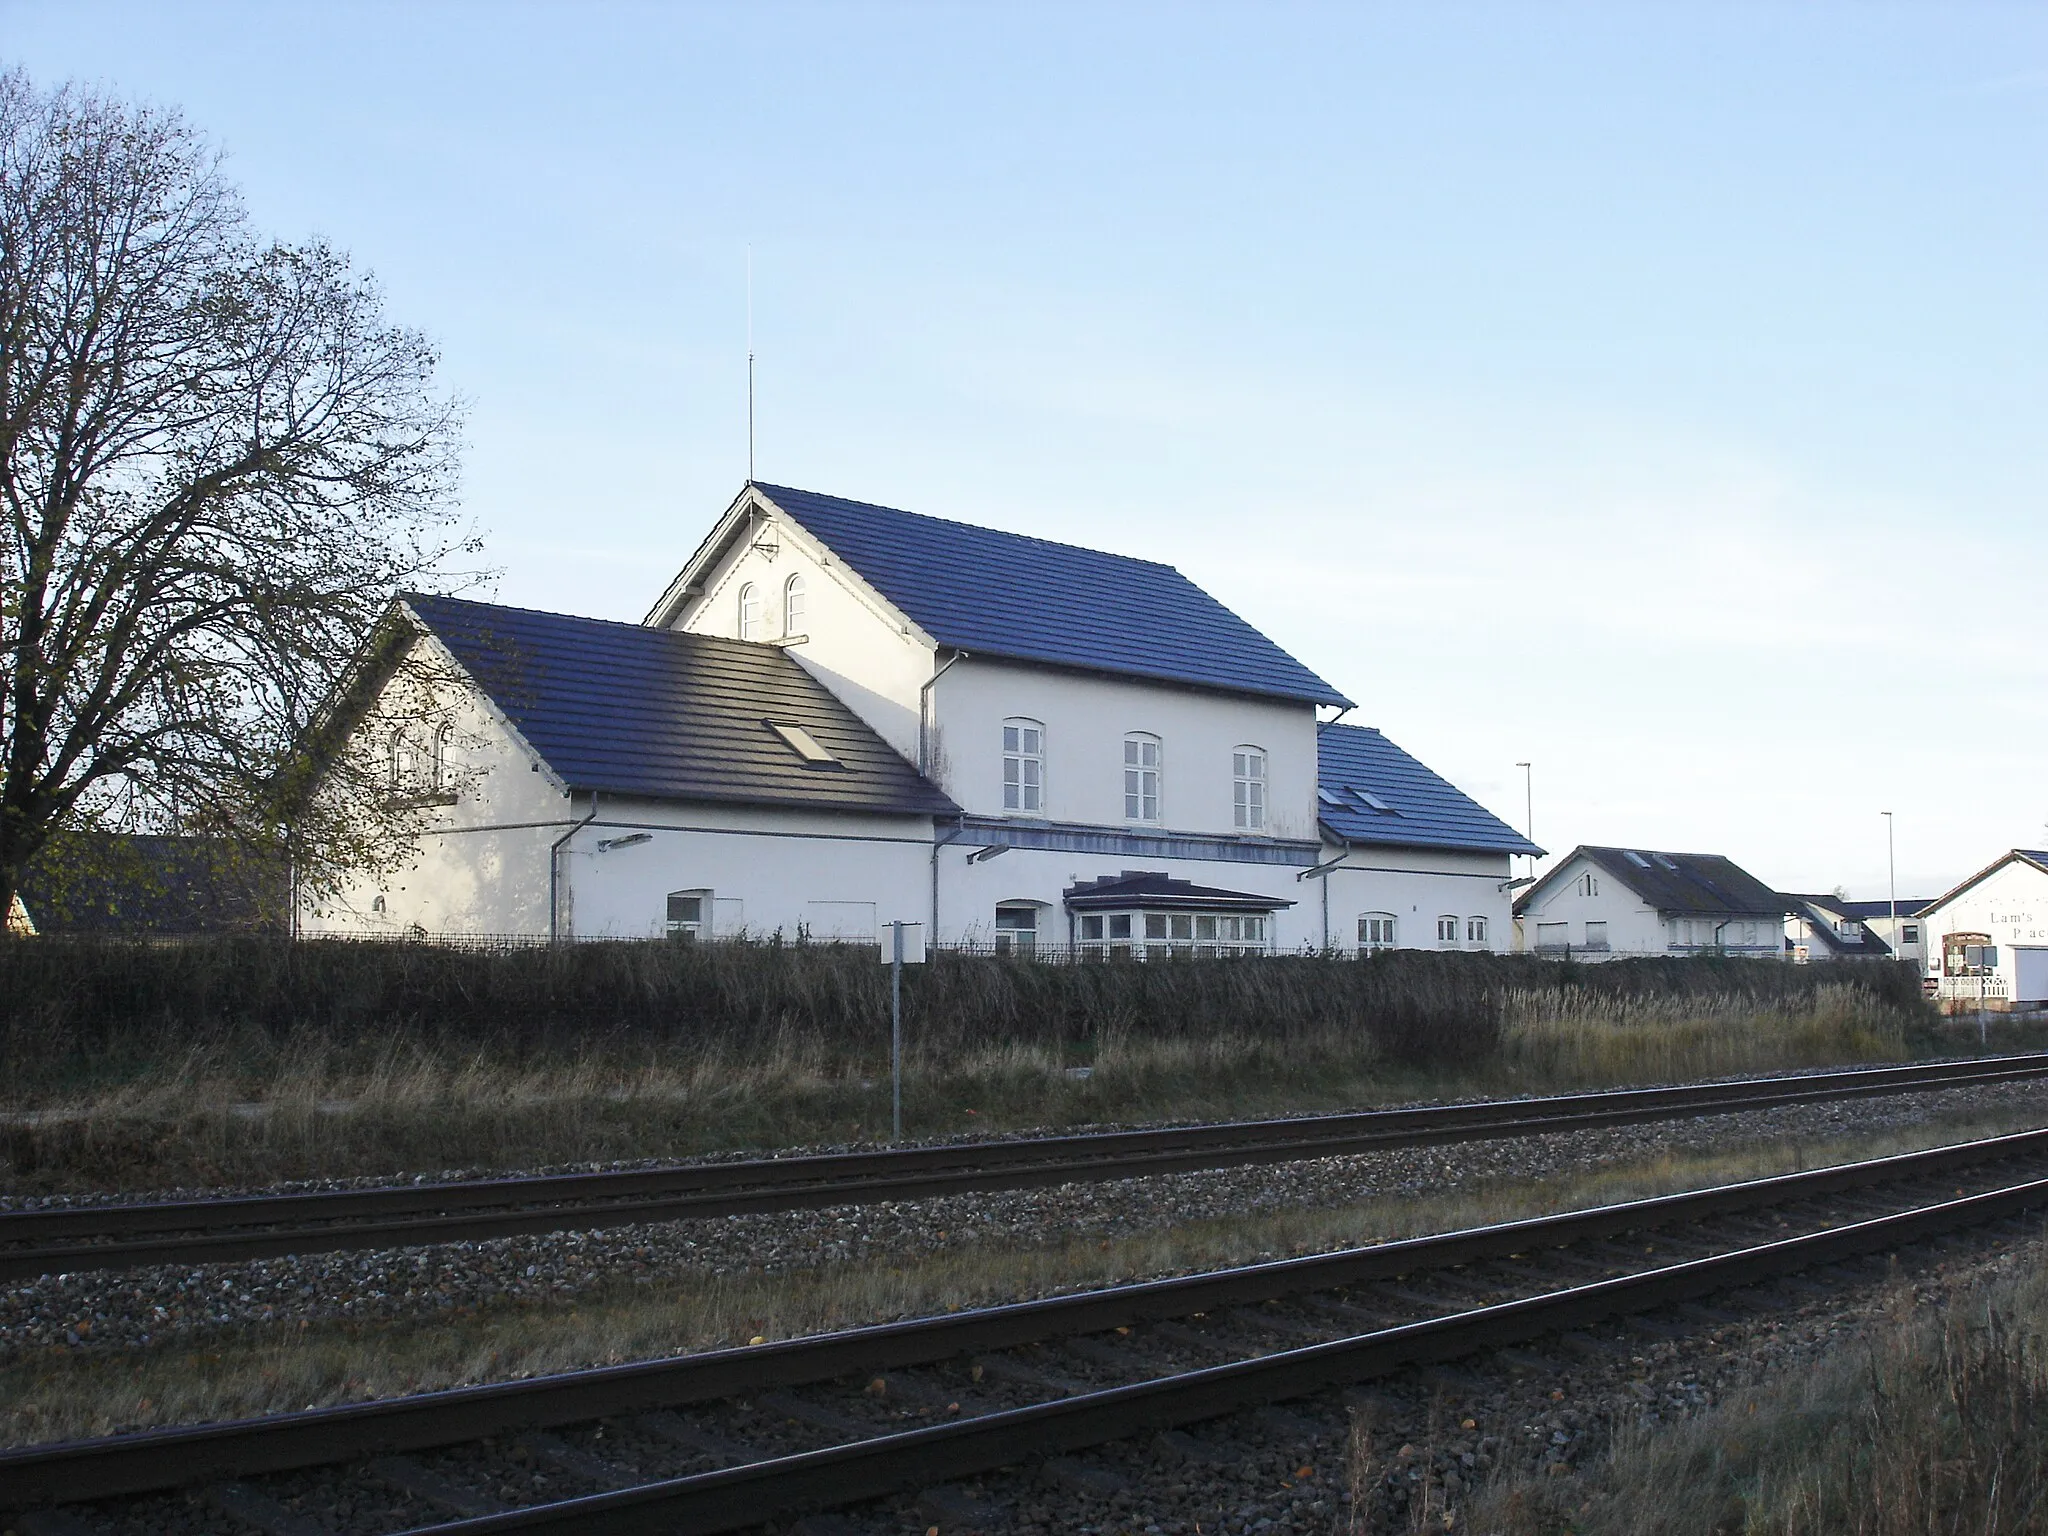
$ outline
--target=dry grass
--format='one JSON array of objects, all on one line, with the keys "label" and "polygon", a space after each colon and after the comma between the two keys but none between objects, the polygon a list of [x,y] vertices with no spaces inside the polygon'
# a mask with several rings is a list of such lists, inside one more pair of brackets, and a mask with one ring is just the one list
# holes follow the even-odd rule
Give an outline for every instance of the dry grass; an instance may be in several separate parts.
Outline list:
[{"label": "dry grass", "polygon": [[1980,1288],[1930,1317],[1904,1288],[1893,1295],[1884,1327],[1822,1366],[1781,1377],[1678,1426],[1622,1429],[1604,1463],[1571,1479],[1504,1480],[1476,1503],[1464,1528],[1504,1536],[1907,1536],[2017,1536],[2048,1528],[2048,1278],[2033,1268]]},{"label": "dry grass", "polygon": [[[16,1097],[1,1186],[19,1192],[208,1185],[455,1168],[512,1168],[679,1155],[740,1148],[877,1140],[888,1134],[888,1085],[793,1029],[744,1050],[716,1041],[692,1047],[621,1042],[540,1058],[434,1045],[410,1035],[340,1045],[306,1030],[271,1048],[246,1039],[191,1045],[156,1069],[77,1092]],[[1899,1024],[1844,987],[1820,991],[1807,1008],[1757,1008],[1749,1000],[1578,999],[1546,1014],[1547,994],[1512,997],[1503,1060],[1479,1059],[1459,1071],[1390,1065],[1369,1039],[1332,1032],[1281,1040],[1258,1033],[1159,1040],[1123,1028],[1104,1031],[1084,1079],[1068,1071],[1069,1053],[1045,1044],[1015,1043],[915,1052],[907,1065],[906,1122],[914,1135],[1301,1113],[1413,1100],[1689,1078],[1727,1072],[1898,1058],[1906,1053]]]},{"label": "dry grass", "polygon": [[[0,1189],[34,1192],[205,1185],[466,1168],[517,1168],[881,1138],[889,1119],[881,971],[868,954],[834,946],[600,945],[501,954],[248,940],[224,948],[0,944]],[[1681,1079],[1718,1073],[1900,1057],[1925,1016],[1889,966],[1829,979],[1812,968],[1717,960],[1560,966],[1519,957],[1405,952],[1361,961],[1300,957],[1158,965],[1060,966],[949,956],[921,969],[908,1006],[907,1123],[912,1135],[1309,1112],[1453,1096]]]},{"label": "dry grass", "polygon": [[161,1346],[115,1355],[54,1349],[0,1367],[0,1440],[21,1443],[357,1400],[770,1339],[1049,1294],[1061,1290],[1309,1253],[1641,1197],[1992,1134],[2032,1122],[2023,1110],[1945,1119],[1882,1135],[1799,1146],[1776,1140],[1618,1162],[1551,1181],[1526,1181],[1322,1209],[1263,1213],[1162,1228],[1103,1243],[1050,1238],[1036,1245],[950,1249],[903,1264],[828,1266],[781,1276],[685,1274],[589,1292],[570,1303],[513,1305],[421,1323],[322,1325],[227,1331],[181,1347]]},{"label": "dry grass", "polygon": [[1671,1081],[1741,1072],[1816,1067],[1847,1062],[1904,1058],[1908,1053],[1907,1033],[1912,1017],[1853,983],[1831,983],[1800,997],[1774,999],[1744,992],[1635,997],[1546,990],[1510,992],[1503,1007],[1502,1060],[1509,1070],[1546,1083],[1594,1085]]}]

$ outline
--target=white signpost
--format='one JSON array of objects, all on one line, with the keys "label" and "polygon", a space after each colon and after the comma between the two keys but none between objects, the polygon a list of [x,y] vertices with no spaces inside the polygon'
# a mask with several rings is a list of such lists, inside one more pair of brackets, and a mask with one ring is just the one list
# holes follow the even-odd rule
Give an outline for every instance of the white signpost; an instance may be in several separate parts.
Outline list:
[{"label": "white signpost", "polygon": [[924,926],[920,923],[893,921],[885,925],[887,934],[882,947],[883,958],[891,967],[891,1025],[892,1139],[899,1142],[903,1139],[902,1096],[901,978],[903,965],[925,962]]}]

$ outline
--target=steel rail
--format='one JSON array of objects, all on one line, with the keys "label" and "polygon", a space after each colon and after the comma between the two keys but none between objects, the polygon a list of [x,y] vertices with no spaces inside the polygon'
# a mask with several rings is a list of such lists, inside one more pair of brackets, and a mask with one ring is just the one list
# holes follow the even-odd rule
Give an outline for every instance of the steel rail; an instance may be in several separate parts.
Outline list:
[{"label": "steel rail", "polygon": [[[1773,1078],[1142,1131],[1101,1133],[872,1152],[762,1159],[625,1172],[456,1182],[390,1188],[0,1213],[0,1279],[142,1264],[234,1261],[288,1254],[476,1240],[551,1231],[1042,1186],[1636,1123],[1651,1120],[2048,1077],[2048,1053],[1924,1065],[1802,1074]],[[260,1230],[260,1223],[301,1223]]]},{"label": "steel rail", "polygon": [[400,1536],[497,1536],[502,1533],[704,1536],[753,1527],[778,1516],[859,1500],[1201,1420],[1422,1364],[1449,1360],[1632,1312],[1688,1300],[2038,1209],[2048,1202],[2048,1179],[2039,1179],[1883,1217],[1366,1334],[955,1422],[504,1513],[415,1528]]},{"label": "steel rail", "polygon": [[1927,1178],[2015,1158],[2048,1156],[2048,1130],[2038,1130],[1705,1189],[1334,1252],[700,1354],[210,1425],[188,1426],[0,1451],[0,1509],[145,1492],[188,1483],[307,1467],[729,1397],[905,1366],[1463,1264],[1904,1180]]}]

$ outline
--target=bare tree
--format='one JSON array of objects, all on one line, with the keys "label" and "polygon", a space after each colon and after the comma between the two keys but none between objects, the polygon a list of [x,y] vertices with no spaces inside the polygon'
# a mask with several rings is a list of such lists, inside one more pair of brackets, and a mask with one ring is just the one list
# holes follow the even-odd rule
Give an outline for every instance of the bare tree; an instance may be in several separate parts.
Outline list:
[{"label": "bare tree", "polygon": [[176,114],[73,88],[40,91],[20,72],[0,76],[0,646],[0,911],[6,911],[24,867],[55,838],[83,829],[189,832],[290,857],[312,872],[389,852],[384,798],[336,792],[310,750],[330,694],[397,588],[432,584],[451,557],[473,549],[453,520],[459,411],[433,384],[436,351],[421,335],[386,322],[376,285],[333,248],[261,240],[206,142]]}]

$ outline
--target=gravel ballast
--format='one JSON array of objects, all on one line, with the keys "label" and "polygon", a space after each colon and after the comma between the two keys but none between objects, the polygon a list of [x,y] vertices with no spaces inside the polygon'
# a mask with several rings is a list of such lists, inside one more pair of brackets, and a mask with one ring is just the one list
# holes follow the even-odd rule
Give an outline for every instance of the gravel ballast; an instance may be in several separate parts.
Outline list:
[{"label": "gravel ballast", "polygon": [[[640,1225],[389,1250],[353,1251],[218,1264],[78,1272],[17,1283],[0,1292],[0,1363],[34,1350],[107,1351],[180,1343],[225,1330],[345,1322],[430,1321],[484,1308],[561,1301],[606,1287],[685,1276],[775,1275],[839,1265],[903,1264],[922,1257],[981,1247],[1014,1248],[1116,1239],[1227,1217],[1477,1191],[1679,1154],[1711,1152],[1759,1142],[1818,1143],[1899,1133],[1945,1118],[2009,1114],[2039,1124],[2048,1110],[2048,1082],[2030,1082],[1782,1108],[1641,1125],[1006,1192]],[[360,1187],[365,1181],[337,1181],[316,1187]]]}]

